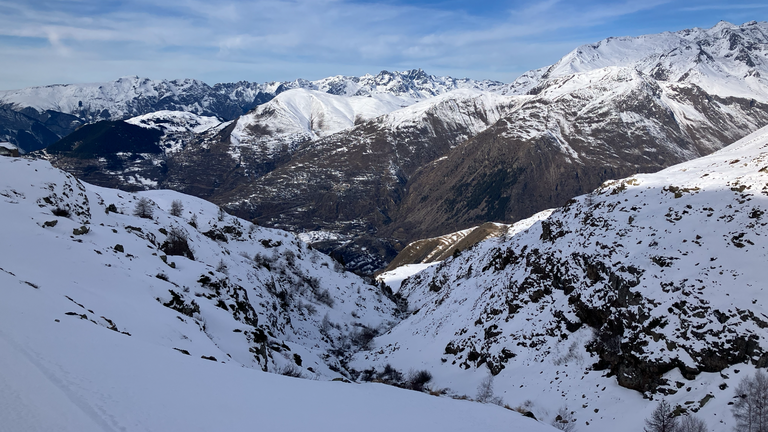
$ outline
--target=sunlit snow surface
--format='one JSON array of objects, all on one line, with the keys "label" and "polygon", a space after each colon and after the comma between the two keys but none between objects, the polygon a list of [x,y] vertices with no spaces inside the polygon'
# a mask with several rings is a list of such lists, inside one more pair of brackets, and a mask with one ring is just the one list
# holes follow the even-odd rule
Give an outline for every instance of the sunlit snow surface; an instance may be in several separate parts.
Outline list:
[{"label": "sunlit snow surface", "polygon": [[[497,430],[514,424],[527,431],[547,428],[501,407],[435,397],[379,384],[351,384],[323,381],[338,375],[329,368],[329,341],[363,324],[374,328],[391,324],[393,306],[378,290],[355,276],[338,271],[328,257],[311,250],[288,233],[256,227],[226,215],[220,215],[213,204],[173,192],[155,191],[140,194],[153,200],[154,219],[144,219],[131,215],[138,195],[86,185],[43,162],[0,157],[0,362],[0,431],[75,431],[350,430]],[[267,363],[254,357],[246,332],[252,328],[235,311],[235,284],[243,287],[258,318],[259,326],[275,334],[268,341],[282,346],[281,351],[272,351]],[[328,289],[333,306],[318,302],[308,290],[294,292],[288,322],[264,287],[271,282],[284,290],[283,279],[299,288],[301,275],[317,278],[318,289]],[[158,246],[172,226],[187,232],[196,260],[175,256],[166,257],[175,269],[164,263]],[[200,306],[200,312],[188,316],[162,305],[171,299],[171,290]],[[296,379],[263,372],[296,363],[297,354],[302,360],[301,374],[321,381]],[[243,230],[240,237],[228,235],[227,242],[211,240],[200,232],[227,226]],[[219,293],[197,281],[203,276],[230,284]],[[166,212],[176,198],[185,204],[181,218]],[[254,264],[256,254],[269,258],[273,271]],[[322,336],[318,329],[325,318],[335,325]],[[56,209],[67,209],[69,217],[52,215]],[[198,230],[188,224],[196,214]],[[118,213],[105,211],[113,203]]]}]

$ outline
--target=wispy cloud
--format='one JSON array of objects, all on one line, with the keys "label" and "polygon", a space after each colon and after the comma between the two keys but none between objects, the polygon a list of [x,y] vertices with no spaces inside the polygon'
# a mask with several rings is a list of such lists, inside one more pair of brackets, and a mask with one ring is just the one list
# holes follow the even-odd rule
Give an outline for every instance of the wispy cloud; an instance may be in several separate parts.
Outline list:
[{"label": "wispy cloud", "polygon": [[[344,0],[169,0],[158,5],[154,0],[27,0],[0,0],[0,49],[11,68],[0,69],[0,89],[52,82],[114,79],[115,75],[136,74],[158,78],[195,77],[210,81],[238,79],[265,80],[289,79],[301,76],[312,79],[331,74],[357,74],[385,69],[420,67],[432,73],[510,80],[526,70],[551,63],[583,41],[584,30],[602,29],[601,37],[626,34],[625,29],[612,29],[613,21],[664,8],[670,1],[678,7],[696,7],[692,0],[622,1],[551,0],[539,1],[526,0],[504,2],[492,12],[475,11],[469,1],[457,8],[457,1],[438,3]],[[34,61],[14,49],[21,40],[45,45],[32,48]],[[42,67],[49,72],[47,76],[38,69],[27,75],[22,70]]]}]

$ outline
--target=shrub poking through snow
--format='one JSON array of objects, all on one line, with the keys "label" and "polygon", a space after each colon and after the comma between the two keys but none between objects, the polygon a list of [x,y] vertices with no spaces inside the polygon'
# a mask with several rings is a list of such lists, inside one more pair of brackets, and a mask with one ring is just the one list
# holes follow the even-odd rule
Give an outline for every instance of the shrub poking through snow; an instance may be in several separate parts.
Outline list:
[{"label": "shrub poking through snow", "polygon": [[406,382],[406,387],[412,390],[419,391],[424,391],[426,384],[430,382],[433,378],[431,373],[427,370],[420,370],[418,371],[411,371],[408,375]]},{"label": "shrub poking through snow", "polygon": [[165,254],[170,255],[184,256],[194,261],[194,256],[192,251],[189,246],[186,232],[177,227],[172,227],[168,232],[165,242],[161,246],[160,248]]},{"label": "shrub poking through snow", "polygon": [[296,366],[292,364],[286,364],[285,366],[278,368],[276,372],[281,375],[293,377],[298,378],[302,378],[303,376],[301,369]]},{"label": "shrub poking through snow", "polygon": [[183,209],[183,203],[179,200],[173,200],[171,206],[170,210],[170,214],[173,216],[179,217],[182,215]]},{"label": "shrub poking through snow", "polygon": [[558,411],[556,415],[551,424],[557,429],[567,432],[574,432],[576,428],[575,427],[575,419],[572,411],[569,411],[567,407],[563,405]]}]

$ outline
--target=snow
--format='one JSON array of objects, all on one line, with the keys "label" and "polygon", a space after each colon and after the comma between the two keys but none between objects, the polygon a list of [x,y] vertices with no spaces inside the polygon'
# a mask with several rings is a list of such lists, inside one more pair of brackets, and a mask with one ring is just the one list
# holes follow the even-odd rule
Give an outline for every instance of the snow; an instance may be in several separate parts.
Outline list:
[{"label": "snow", "polygon": [[[178,352],[110,331],[81,320],[68,320],[61,314],[62,302],[44,291],[21,286],[9,274],[0,274],[5,299],[0,305],[0,363],[4,367],[0,378],[0,414],[3,418],[2,431],[124,431],[169,430],[202,431],[221,430],[244,431],[256,428],[267,430],[327,430],[356,431],[427,430],[464,431],[473,429],[492,430],[513,424],[526,430],[542,431],[551,429],[500,407],[431,396],[378,384],[350,384],[296,379],[186,356]],[[35,305],[32,312],[19,305]],[[46,317],[60,316],[59,323]]]},{"label": "snow", "polygon": [[201,116],[190,112],[161,110],[151,113],[131,118],[125,121],[127,123],[150,129],[156,129],[164,132],[160,142],[166,153],[174,153],[179,151],[185,147],[187,143],[197,135],[210,130],[214,131],[222,125],[222,121],[216,117],[208,116]]},{"label": "snow", "polygon": [[382,281],[390,287],[394,292],[398,292],[403,281],[408,278],[432,266],[439,264],[439,260],[438,262],[434,262],[418,264],[406,264],[393,270],[381,273],[376,279]]},{"label": "snow", "polygon": [[548,218],[556,209],[548,209],[537,213],[528,218],[522,220],[515,223],[510,226],[505,234],[505,238],[510,238],[519,233],[524,231],[528,229],[536,223],[540,221]]},{"label": "snow", "polygon": [[[357,122],[380,116],[413,102],[409,99],[387,94],[379,94],[374,97],[358,96],[338,96],[317,91],[301,89],[294,89],[282,93],[266,104],[260,106],[252,112],[240,118],[231,136],[232,144],[236,146],[252,142],[250,129],[257,125],[270,130],[274,134],[285,136],[306,136],[310,139],[315,139],[332,134],[353,126]],[[269,139],[276,140],[275,136]]]},{"label": "snow", "polygon": [[[171,191],[148,191],[139,195],[83,184],[44,161],[4,157],[0,162],[0,237],[0,368],[0,431],[38,431],[253,430],[254,426],[268,430],[426,430],[498,429],[512,425],[531,431],[550,429],[501,407],[439,397],[378,384],[358,384],[324,381],[345,375],[333,350],[361,326],[386,329],[395,323],[392,304],[378,289],[355,276],[336,270],[330,258],[312,250],[288,233],[261,228],[219,212],[213,204]],[[159,246],[165,237],[163,230],[173,228],[186,232],[195,260],[175,255],[165,257]],[[139,196],[152,200],[153,219],[143,219],[131,214]],[[296,379],[270,373],[291,364],[307,379]],[[197,305],[200,311],[186,312],[171,307],[174,294],[186,305]],[[181,218],[166,213],[174,200],[181,200],[184,208]],[[290,304],[279,305],[277,291],[286,292]],[[318,288],[302,287],[301,277],[313,279]],[[217,231],[222,235],[216,241],[201,233]],[[261,330],[267,342],[253,342]],[[325,301],[312,294],[326,289]],[[51,214],[65,209],[69,216]],[[197,220],[197,228],[190,226],[193,215]]]},{"label": "snow", "polygon": [[31,107],[39,111],[52,110],[80,116],[90,121],[105,119],[117,120],[145,114],[152,110],[151,106],[171,107],[200,115],[209,114],[227,104],[229,108],[244,109],[253,107],[255,99],[275,95],[286,90],[302,89],[346,97],[355,96],[363,97],[370,96],[376,99],[392,102],[401,101],[405,105],[456,89],[473,88],[490,91],[501,87],[502,83],[486,80],[480,81],[428,75],[420,70],[400,72],[383,72],[377,75],[366,75],[362,77],[338,76],[312,81],[300,79],[288,82],[256,83],[252,82],[222,83],[210,86],[200,81],[191,79],[171,80],[154,80],[132,76],[124,77],[111,82],[59,85],[0,91],[0,101],[18,108]]},{"label": "snow", "polygon": [[[377,339],[372,350],[354,355],[354,367],[428,368],[439,382],[456,394],[475,395],[478,384],[490,373],[486,362],[469,361],[469,352],[475,350],[489,361],[506,366],[495,377],[496,394],[511,406],[528,406],[539,419],[550,421],[562,405],[575,412],[578,430],[606,431],[625,430],[630,424],[640,429],[660,398],[689,409],[695,408],[713,432],[732,431],[733,421],[728,403],[740,378],[755,371],[753,364],[763,351],[715,373],[701,371],[702,351],[723,349],[734,353],[731,343],[738,337],[752,338],[760,347],[768,346],[764,325],[768,312],[764,304],[768,234],[763,216],[768,208],[768,126],[716,153],[651,174],[636,175],[626,179],[606,182],[602,187],[549,214],[540,215],[504,237],[484,241],[457,257],[427,268],[405,280],[398,292],[408,300],[410,316]],[[617,376],[593,366],[599,357],[586,349],[601,330],[585,325],[574,331],[566,330],[563,320],[580,323],[572,303],[575,298],[599,310],[606,301],[611,314],[646,313],[664,326],[622,330],[621,346],[640,344],[644,351],[632,353],[651,362],[678,362],[699,371],[691,380],[676,366],[662,377],[668,381],[660,386],[669,394],[641,393],[618,385]],[[644,299],[638,305],[610,306],[612,292],[608,278],[591,280],[584,263],[603,263],[618,277],[633,283],[627,289]],[[563,285],[573,285],[568,296],[551,276],[556,272]],[[551,289],[533,301],[534,289]],[[497,360],[506,348],[513,356],[504,361]],[[494,257],[511,256],[509,265]],[[461,351],[449,354],[450,343]],[[545,236],[544,222],[548,227],[550,239]]]}]

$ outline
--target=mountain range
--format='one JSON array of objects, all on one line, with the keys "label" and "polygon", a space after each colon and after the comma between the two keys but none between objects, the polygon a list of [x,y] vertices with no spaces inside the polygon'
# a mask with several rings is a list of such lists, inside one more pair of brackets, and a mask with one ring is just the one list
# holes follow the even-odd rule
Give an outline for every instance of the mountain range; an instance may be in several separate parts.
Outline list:
[{"label": "mountain range", "polygon": [[[368,275],[386,266],[408,243],[492,222],[512,223],[592,190],[606,180],[659,169],[711,153],[768,123],[767,23],[752,22],[737,26],[721,21],[716,27],[637,37],[612,38],[577,48],[552,66],[528,72],[511,84],[435,77],[418,70],[356,78],[344,77],[251,86],[249,91],[210,90],[205,97],[191,97],[207,86],[191,81],[159,84],[146,80],[120,80],[113,86],[101,86],[105,96],[122,89],[118,96],[95,98],[100,104],[82,102],[93,112],[107,110],[111,119],[140,114],[137,107],[183,109],[189,112],[158,111],[127,123],[163,131],[152,146],[132,149],[128,138],[117,152],[106,147],[99,154],[79,154],[77,142],[109,142],[105,132],[129,128],[119,121],[108,128],[98,123],[80,128],[78,134],[47,148],[45,155],[56,165],[87,181],[128,190],[169,188],[211,200],[231,213],[263,225],[307,233],[317,247],[343,261],[348,268]],[[96,86],[52,86],[4,93],[0,99],[14,107],[40,110],[66,106],[67,116],[77,112],[81,95],[95,93]],[[210,94],[259,105],[242,115],[228,117],[215,109]],[[191,115],[213,115],[189,122]],[[243,113],[253,106],[239,102]],[[168,124],[177,132],[168,136]]]},{"label": "mountain range", "polygon": [[[258,226],[232,216],[210,202],[164,189],[134,193],[89,185],[41,160],[0,157],[0,210],[4,247],[0,252],[0,363],[4,425],[16,429],[53,427],[62,430],[138,430],[176,427],[249,429],[254,420],[277,427],[300,428],[309,424],[287,414],[302,408],[312,422],[353,431],[375,419],[372,430],[421,430],[435,424],[448,431],[477,427],[546,430],[564,419],[578,430],[638,430],[661,398],[669,402],[679,416],[696,415],[716,432],[733,430],[731,403],[739,380],[768,365],[765,336],[768,315],[763,304],[767,231],[764,194],[768,196],[768,126],[715,153],[661,171],[606,182],[591,193],[571,199],[566,205],[517,223],[499,235],[459,251],[405,280],[397,291],[345,271],[340,264],[287,232]],[[423,370],[429,384],[415,392],[384,386],[381,382],[409,388]],[[264,373],[310,378],[299,380]],[[213,400],[203,390],[217,392]]]},{"label": "mountain range", "polygon": [[[405,72],[393,72],[383,71],[377,75],[367,75],[360,77],[338,76],[312,81],[301,79],[292,81],[260,83],[242,81],[234,83],[221,83],[210,86],[202,81],[190,79],[174,80],[153,80],[136,76],[124,77],[112,82],[85,84],[53,85],[16,90],[0,91],[0,105],[3,115],[0,119],[0,138],[18,145],[24,150],[31,151],[43,148],[84,124],[104,120],[122,120],[159,111],[182,111],[204,116],[215,117],[226,121],[235,119],[261,104],[268,102],[280,93],[293,89],[303,89],[341,96],[367,96],[381,94],[395,95],[405,103],[411,103],[460,88],[475,88],[490,90],[501,87],[502,83],[487,80],[480,81],[428,75],[419,69]],[[62,116],[51,122],[48,116]]]},{"label": "mountain range", "polygon": [[[257,87],[269,99],[227,119],[183,95],[181,89],[206,87],[189,80],[157,93],[148,82],[123,94],[102,84],[103,105],[78,98],[99,86],[56,86],[5,93],[4,110],[15,123],[5,140],[81,123],[70,134],[24,157],[0,157],[0,371],[0,417],[10,430],[249,430],[253,429],[424,430],[643,430],[644,421],[664,400],[678,417],[697,416],[714,432],[734,430],[733,408],[743,379],[768,366],[768,311],[764,305],[768,232],[768,88],[762,76],[768,72],[768,23],[720,24],[712,28],[608,40],[578,48],[553,66],[529,72],[511,84],[435,78],[418,71],[306,82],[278,92],[279,86]],[[142,98],[197,107],[136,112]],[[54,99],[63,107],[107,109],[102,119],[55,108]],[[366,276],[392,264],[377,280]],[[56,92],[79,95],[73,98],[49,97]]]}]

